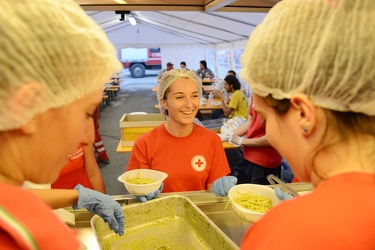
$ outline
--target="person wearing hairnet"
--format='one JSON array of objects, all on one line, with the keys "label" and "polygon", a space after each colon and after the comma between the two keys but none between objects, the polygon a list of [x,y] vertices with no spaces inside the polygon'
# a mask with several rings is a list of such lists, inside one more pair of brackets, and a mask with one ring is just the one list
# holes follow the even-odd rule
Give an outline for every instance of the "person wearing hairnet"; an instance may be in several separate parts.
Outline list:
[{"label": "person wearing hairnet", "polygon": [[371,0],[356,1],[350,0],[282,0],[274,6],[264,20],[252,33],[241,58],[242,68],[240,75],[250,86],[254,94],[254,109],[264,120],[269,141],[283,156],[290,164],[293,172],[299,180],[313,183],[315,188],[311,193],[283,202],[269,211],[257,222],[252,225],[244,237],[241,248],[246,249],[348,249],[375,249],[375,198],[375,42],[375,1]]},{"label": "person wearing hairnet", "polygon": [[[67,156],[75,152],[79,144],[92,145],[94,138],[93,112],[102,100],[102,90],[105,83],[113,73],[121,69],[121,64],[116,58],[116,51],[100,27],[72,0],[24,0],[20,1],[2,0],[0,4],[0,49],[0,126],[0,232],[1,247],[11,249],[80,249],[80,244],[75,233],[57,218],[49,206],[31,191],[21,187],[26,180],[38,184],[55,182],[61,169],[67,162]],[[57,202],[73,205],[75,209],[83,207],[102,216],[117,233],[122,234],[124,217],[120,205],[109,196],[77,185],[76,190],[46,190],[47,199],[62,199]]]},{"label": "person wearing hairnet", "polygon": [[[159,103],[160,112],[167,117],[166,123],[160,125],[148,132],[142,135],[135,141],[128,163],[126,171],[143,168],[148,169],[153,169],[165,172],[169,175],[164,182],[164,192],[176,192],[200,190],[213,190],[216,195],[226,196],[230,188],[236,184],[236,178],[232,176],[227,176],[230,172],[228,162],[220,139],[215,132],[198,125],[193,122],[195,116],[199,108],[202,88],[202,84],[200,78],[192,71],[181,69],[176,69],[164,73],[161,79],[157,96]],[[146,199],[154,197],[152,195]],[[144,197],[141,201],[145,201]]]}]

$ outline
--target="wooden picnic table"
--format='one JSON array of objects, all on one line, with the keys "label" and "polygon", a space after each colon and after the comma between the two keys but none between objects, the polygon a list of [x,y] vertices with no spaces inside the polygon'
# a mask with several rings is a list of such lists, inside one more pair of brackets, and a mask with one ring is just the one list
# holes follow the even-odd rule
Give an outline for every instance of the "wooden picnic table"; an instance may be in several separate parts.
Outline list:
[{"label": "wooden picnic table", "polygon": [[207,104],[201,104],[199,108],[199,110],[207,110],[222,109],[222,104],[221,99],[217,98],[214,98],[212,102],[208,102],[207,100]]},{"label": "wooden picnic table", "polygon": [[213,79],[203,78],[202,81],[202,85],[212,85],[212,83],[215,83],[219,80]]},{"label": "wooden picnic table", "polygon": [[101,103],[102,108],[104,108],[104,104],[106,105],[110,105],[110,102],[116,97],[119,90],[119,86],[114,85],[106,83],[103,87],[103,94],[102,105]]}]

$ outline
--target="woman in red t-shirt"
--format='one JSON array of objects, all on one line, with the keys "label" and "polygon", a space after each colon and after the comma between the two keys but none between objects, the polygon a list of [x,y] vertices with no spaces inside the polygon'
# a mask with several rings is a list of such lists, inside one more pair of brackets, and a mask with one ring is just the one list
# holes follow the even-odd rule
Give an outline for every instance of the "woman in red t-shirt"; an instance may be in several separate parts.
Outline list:
[{"label": "woman in red t-shirt", "polygon": [[63,167],[60,173],[58,179],[50,186],[54,189],[73,189],[78,183],[87,188],[90,188],[103,193],[106,193],[104,182],[99,168],[95,159],[94,150],[92,146],[86,146],[80,145],[77,150],[74,154],[68,156],[69,162],[66,166]]}]

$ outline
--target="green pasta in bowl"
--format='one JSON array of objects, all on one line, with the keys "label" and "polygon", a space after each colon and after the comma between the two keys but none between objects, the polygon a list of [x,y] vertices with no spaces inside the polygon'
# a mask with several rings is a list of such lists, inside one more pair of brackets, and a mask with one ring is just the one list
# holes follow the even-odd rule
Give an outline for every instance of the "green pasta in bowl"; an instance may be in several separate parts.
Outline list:
[{"label": "green pasta in bowl", "polygon": [[240,217],[247,221],[254,222],[258,220],[268,211],[274,206],[280,202],[272,188],[268,186],[255,184],[241,184],[237,185],[230,189],[228,196],[233,208]]},{"label": "green pasta in bowl", "polygon": [[139,196],[146,196],[147,194],[155,192],[156,190],[160,188],[162,182],[169,176],[165,173],[160,171],[149,169],[138,169],[132,170],[126,172],[117,178],[121,182],[122,182],[129,193]]},{"label": "green pasta in bowl", "polygon": [[128,177],[126,178],[126,182],[132,184],[139,184],[137,185],[144,184],[150,184],[156,182],[156,180],[152,178],[146,178],[135,176],[137,177],[131,177],[133,178]]},{"label": "green pasta in bowl", "polygon": [[263,195],[258,195],[253,192],[249,191],[245,192],[238,192],[236,196],[233,199],[234,202],[244,208],[256,212],[264,213],[268,211],[268,210],[272,208],[272,202],[271,198],[268,197]]}]

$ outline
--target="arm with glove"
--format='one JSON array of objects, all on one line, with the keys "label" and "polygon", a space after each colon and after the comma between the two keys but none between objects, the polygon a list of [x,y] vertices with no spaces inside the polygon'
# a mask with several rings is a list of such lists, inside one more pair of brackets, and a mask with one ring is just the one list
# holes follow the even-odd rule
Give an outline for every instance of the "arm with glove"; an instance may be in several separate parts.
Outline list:
[{"label": "arm with glove", "polygon": [[228,141],[234,144],[246,147],[269,147],[270,145],[267,138],[267,135],[262,136],[257,138],[243,138],[239,136],[234,132],[227,134]]},{"label": "arm with glove", "polygon": [[[224,197],[228,195],[229,190],[234,186],[235,186],[237,182],[237,178],[233,176],[225,176],[216,180],[213,184],[211,188],[215,195]],[[279,187],[275,188],[275,193],[277,197],[281,200],[289,200],[295,198],[290,194],[283,192]]]},{"label": "arm with glove", "polygon": [[246,135],[247,132],[250,126],[252,119],[252,118],[253,117],[249,116],[248,120],[234,130],[230,129],[225,130],[227,131],[223,131],[221,132],[225,134],[222,136],[222,141],[224,141],[224,140],[237,145],[242,145],[244,139],[242,136]]},{"label": "arm with glove", "polygon": [[74,211],[81,208],[86,208],[87,210],[96,214],[103,218],[104,221],[109,224],[110,229],[116,232],[117,234],[122,235],[124,234],[124,215],[121,206],[110,196],[84,187],[79,184],[73,189],[78,190],[78,199],[77,204],[73,206]]},{"label": "arm with glove", "polygon": [[269,147],[270,145],[267,139],[267,135],[262,136],[257,138],[245,138],[241,137],[246,134],[250,127],[252,121],[252,117],[250,116],[249,115],[249,119],[243,124],[239,127],[233,131],[229,132],[226,135],[227,140],[228,138],[228,142],[230,142],[234,144],[246,147]]},{"label": "arm with glove", "polygon": [[228,195],[229,190],[234,186],[235,186],[237,182],[237,178],[233,176],[224,176],[220,178],[216,180],[215,180],[211,188],[211,189],[214,193],[216,196],[220,196],[224,197]]},{"label": "arm with glove", "polygon": [[289,200],[294,198],[293,196],[287,193],[282,191],[278,186],[276,189],[275,187],[275,193],[277,197],[281,200]]},{"label": "arm with glove", "polygon": [[108,224],[110,228],[120,235],[123,235],[124,231],[124,217],[123,212],[121,206],[108,195],[86,188],[78,184],[73,190],[69,189],[29,189],[38,196],[52,208],[55,209],[67,207],[72,206],[74,210],[82,208],[85,208],[89,211],[97,214],[105,220]]},{"label": "arm with glove", "polygon": [[231,171],[227,159],[225,152],[223,148],[218,141],[218,146],[215,147],[216,152],[214,154],[211,171],[210,175],[211,177],[207,182],[207,190],[213,191],[216,196],[227,196],[230,189],[237,184],[237,178],[233,176],[228,176]]},{"label": "arm with glove", "polygon": [[231,131],[227,133],[226,136],[228,138],[228,142],[233,143],[233,144],[241,146],[244,140],[244,138],[237,135],[235,132]]},{"label": "arm with glove", "polygon": [[160,188],[153,193],[149,193],[148,195],[144,196],[138,196],[138,198],[142,203],[146,203],[145,202],[154,198],[159,195],[162,191],[164,186],[164,184],[162,181]]}]

